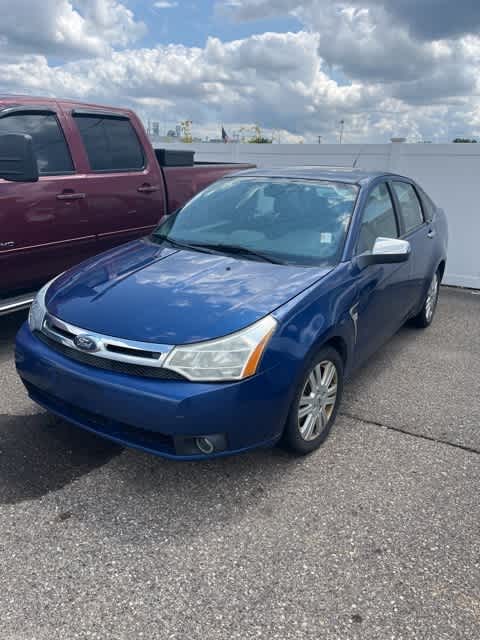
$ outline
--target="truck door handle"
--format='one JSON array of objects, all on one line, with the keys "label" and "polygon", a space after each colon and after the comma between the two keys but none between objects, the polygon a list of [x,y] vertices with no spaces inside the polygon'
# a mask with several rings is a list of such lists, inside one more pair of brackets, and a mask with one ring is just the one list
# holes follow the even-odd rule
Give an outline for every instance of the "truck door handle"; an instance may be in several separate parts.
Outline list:
[{"label": "truck door handle", "polygon": [[143,184],[137,188],[137,191],[143,193],[152,193],[160,190],[159,186],[147,184]]},{"label": "truck door handle", "polygon": [[85,199],[87,194],[78,192],[70,191],[65,191],[56,196],[57,200],[68,201]]},{"label": "truck door handle", "polygon": [[433,239],[435,237],[436,233],[434,230],[430,229],[427,234],[427,237],[431,239]]}]

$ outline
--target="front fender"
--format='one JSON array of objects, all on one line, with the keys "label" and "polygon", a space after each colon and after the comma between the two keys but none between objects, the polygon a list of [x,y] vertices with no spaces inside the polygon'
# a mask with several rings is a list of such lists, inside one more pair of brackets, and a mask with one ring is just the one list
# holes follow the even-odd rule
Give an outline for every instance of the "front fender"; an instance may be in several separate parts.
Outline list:
[{"label": "front fender", "polygon": [[339,341],[343,348],[342,356],[345,362],[345,372],[347,376],[353,362],[356,336],[355,305],[357,301],[357,288],[347,263],[342,263],[319,283],[301,294],[273,313],[279,323],[279,327],[265,355],[265,367],[279,361],[290,377],[292,392],[296,388],[297,382],[303,373],[305,366],[324,344],[332,340]]}]

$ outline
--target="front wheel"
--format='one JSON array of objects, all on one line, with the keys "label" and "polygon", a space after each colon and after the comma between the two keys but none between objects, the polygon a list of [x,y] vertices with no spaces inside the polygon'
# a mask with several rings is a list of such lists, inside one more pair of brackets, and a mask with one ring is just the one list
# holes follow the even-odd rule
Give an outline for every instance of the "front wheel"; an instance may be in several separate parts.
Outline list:
[{"label": "front wheel", "polygon": [[284,431],[283,440],[288,449],[300,454],[306,454],[318,448],[327,437],[335,420],[343,389],[343,362],[337,351],[331,347],[326,347],[321,349],[306,368],[303,376],[297,388]]},{"label": "front wheel", "polygon": [[420,328],[427,328],[432,323],[437,305],[439,294],[440,279],[438,270],[434,275],[430,283],[428,291],[422,308],[419,314],[412,319],[414,325]]}]

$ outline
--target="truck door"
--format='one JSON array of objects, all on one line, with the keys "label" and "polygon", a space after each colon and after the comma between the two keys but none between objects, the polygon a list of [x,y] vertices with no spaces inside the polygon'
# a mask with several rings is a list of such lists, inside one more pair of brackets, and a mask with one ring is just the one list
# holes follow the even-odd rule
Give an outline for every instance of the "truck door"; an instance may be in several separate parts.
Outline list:
[{"label": "truck door", "polygon": [[165,199],[163,178],[149,141],[139,126],[126,115],[118,112],[88,111],[81,109],[72,109],[73,125],[77,129],[86,152],[89,167],[86,174],[85,186],[90,214],[97,236],[99,251],[115,246],[148,234],[156,225],[165,212]]},{"label": "truck door", "polygon": [[34,183],[17,183],[0,180],[0,296],[5,297],[21,291],[32,291],[50,278],[83,259],[94,252],[95,237],[89,224],[85,193],[78,189],[79,178],[61,124],[62,118],[55,107],[16,106],[0,110],[0,133],[23,133],[31,136],[38,163],[39,181]]}]

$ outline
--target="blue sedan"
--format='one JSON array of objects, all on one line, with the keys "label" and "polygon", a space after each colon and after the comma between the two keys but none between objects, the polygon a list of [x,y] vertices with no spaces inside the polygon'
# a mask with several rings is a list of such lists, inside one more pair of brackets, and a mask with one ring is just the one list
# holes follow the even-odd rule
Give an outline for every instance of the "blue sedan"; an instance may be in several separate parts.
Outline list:
[{"label": "blue sedan", "polygon": [[241,172],[213,184],[168,218],[149,236],[91,259],[57,277],[39,292],[16,342],[16,367],[32,399],[46,409],[83,428],[120,443],[175,459],[193,459],[231,454],[280,442],[301,455],[316,449],[327,437],[338,413],[345,379],[407,321],[426,328],[432,321],[446,264],[447,232],[446,217],[418,185],[408,178],[386,173],[316,167]]}]

